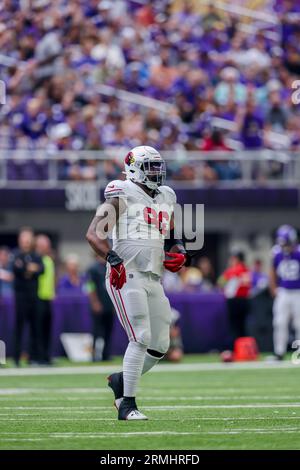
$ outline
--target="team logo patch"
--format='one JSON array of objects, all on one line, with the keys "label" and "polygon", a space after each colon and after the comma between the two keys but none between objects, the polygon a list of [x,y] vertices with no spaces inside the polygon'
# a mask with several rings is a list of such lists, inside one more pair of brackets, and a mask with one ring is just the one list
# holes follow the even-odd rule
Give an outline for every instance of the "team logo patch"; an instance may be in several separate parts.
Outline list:
[{"label": "team logo patch", "polygon": [[134,163],[135,161],[135,160],[134,156],[132,152],[129,152],[125,158],[125,164],[130,165]]}]

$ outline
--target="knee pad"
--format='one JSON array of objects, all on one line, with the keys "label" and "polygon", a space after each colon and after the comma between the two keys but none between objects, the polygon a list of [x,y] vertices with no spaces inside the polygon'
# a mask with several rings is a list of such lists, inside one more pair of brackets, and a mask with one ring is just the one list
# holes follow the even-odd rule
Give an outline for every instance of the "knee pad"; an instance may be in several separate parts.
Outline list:
[{"label": "knee pad", "polygon": [[170,340],[169,336],[164,336],[159,339],[155,345],[153,344],[151,344],[151,350],[156,352],[162,355],[162,356],[166,354],[169,348],[170,344]]},{"label": "knee pad", "polygon": [[158,359],[162,359],[164,357],[165,353],[162,353],[148,348],[147,350],[147,354],[148,354],[153,357]]},{"label": "knee pad", "polygon": [[163,341],[160,345],[160,349],[158,350],[163,351],[163,354],[166,354],[168,352],[170,345],[170,340],[168,337],[167,339]]}]

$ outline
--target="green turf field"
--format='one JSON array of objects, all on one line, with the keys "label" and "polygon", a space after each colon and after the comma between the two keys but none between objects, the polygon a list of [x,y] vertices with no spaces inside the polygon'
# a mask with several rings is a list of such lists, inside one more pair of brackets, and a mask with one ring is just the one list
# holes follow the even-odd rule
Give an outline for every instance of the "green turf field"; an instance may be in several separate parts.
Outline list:
[{"label": "green turf field", "polygon": [[117,370],[115,365],[110,366],[59,368],[45,370],[21,369],[17,370],[8,368],[0,370],[0,449],[7,449],[219,449],[300,449],[300,398],[299,394],[300,366],[293,366],[288,362],[278,365],[223,365],[211,362],[206,364],[194,357],[183,364],[173,366],[166,364],[157,367],[157,371],[145,375],[142,379],[138,403],[141,410],[150,417],[148,422],[117,422],[115,410],[112,406],[112,395],[106,384],[108,369]]}]

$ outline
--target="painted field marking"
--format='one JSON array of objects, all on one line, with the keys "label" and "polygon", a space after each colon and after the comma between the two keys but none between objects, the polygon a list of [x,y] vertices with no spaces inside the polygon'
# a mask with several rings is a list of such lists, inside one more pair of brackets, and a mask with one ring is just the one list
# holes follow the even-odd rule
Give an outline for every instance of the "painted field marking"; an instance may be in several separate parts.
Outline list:
[{"label": "painted field marking", "polygon": [[[239,401],[248,401],[252,400],[265,401],[271,401],[284,402],[284,400],[291,400],[295,401],[299,399],[299,395],[264,396],[262,395],[234,396],[179,396],[166,396],[162,395],[153,397],[145,396],[142,393],[139,398],[144,402],[174,402],[193,401],[197,402],[202,401],[230,401],[234,400]],[[61,397],[55,396],[46,397],[34,396],[26,396],[26,394],[16,395],[1,395],[1,403],[8,403],[12,401],[17,402],[46,402],[50,403],[58,400],[66,402],[75,402],[79,401],[82,403],[83,401],[90,402],[102,402],[108,401],[111,397],[111,393],[108,389],[106,396],[91,397],[87,396],[65,396]]]},{"label": "painted field marking", "polygon": [[[115,432],[101,433],[83,433],[79,434],[73,433],[67,433],[47,434],[43,435],[36,433],[40,436],[36,438],[34,437],[16,437],[10,438],[1,436],[1,442],[8,441],[16,441],[14,442],[23,441],[37,441],[55,439],[93,439],[117,437],[120,438],[130,438],[134,436],[158,436],[162,435],[167,436],[184,436],[217,435],[225,435],[232,434],[230,435],[241,434],[276,434],[284,432],[290,434],[300,433],[300,428],[280,428],[269,430],[261,429],[236,430],[214,431],[183,432],[175,431],[143,431],[120,433]],[[13,435],[14,433],[9,434]]]},{"label": "painted field marking", "polygon": [[[157,434],[159,435],[163,434],[178,435],[187,435],[192,434],[196,435],[206,433],[206,431],[181,431],[164,430],[160,431],[137,431],[115,432],[117,431],[101,432],[47,432],[43,433],[39,432],[27,432],[26,435],[31,436],[60,438],[63,437],[84,437],[110,435],[110,436],[137,435],[153,435]],[[235,428],[228,430],[234,432],[261,432],[267,430],[264,428]],[[278,432],[295,431],[300,432],[300,427],[277,427],[270,430],[271,431]],[[21,432],[1,432],[0,436],[16,436],[20,435],[21,437],[25,434]],[[210,431],[213,432],[223,432],[225,431]]]},{"label": "painted field marking", "polygon": [[[279,396],[273,395],[257,394],[257,389],[241,388],[226,388],[221,395],[215,395],[215,389],[204,388],[202,395],[196,395],[190,394],[186,395],[182,395],[182,391],[188,392],[190,389],[179,389],[178,392],[181,395],[171,396],[161,395],[164,389],[155,390],[151,390],[151,397],[148,396],[150,390],[145,387],[139,387],[140,398],[144,400],[188,400],[192,399],[197,400],[208,400],[247,399],[269,400],[278,399],[298,399],[300,395],[283,395],[283,393],[290,390],[283,388],[276,388],[276,392]],[[38,397],[38,395],[48,393],[52,395],[62,395],[61,399],[65,399],[64,394],[75,395],[79,395],[76,399],[105,399],[108,397],[86,397],[80,396],[86,394],[105,395],[110,396],[112,391],[108,387],[74,388],[42,388],[38,387],[34,388],[22,387],[17,388],[0,388],[0,392],[1,400],[6,399],[29,399],[47,400],[47,397]],[[48,398],[51,400],[57,400],[57,396]],[[23,398],[23,395],[30,395],[30,397]],[[252,389],[255,394],[250,394]],[[229,394],[234,393],[234,395]]]},{"label": "painted field marking", "polygon": [[108,387],[102,388],[70,388],[71,389],[65,388],[31,388],[22,387],[18,388],[0,388],[0,396],[4,395],[10,395],[14,396],[15,395],[32,394],[53,393],[64,394],[69,393],[73,394],[78,393],[78,394],[91,393],[99,394],[104,393],[109,393],[110,391]]},{"label": "painted field marking", "polygon": [[[289,403],[281,404],[283,403],[263,404],[256,403],[254,404],[249,404],[215,405],[164,405],[144,406],[143,409],[154,410],[194,409],[247,409],[264,408],[268,409],[289,408],[300,408],[300,403]],[[107,410],[107,406],[90,406],[68,407],[60,406],[56,407],[28,406],[1,406],[1,410],[42,410],[40,411],[52,410],[54,411],[61,410],[73,412],[76,412],[76,410],[85,410],[83,411],[92,410]]]},{"label": "painted field marking", "polygon": [[[236,400],[252,400],[250,399],[259,400],[294,400],[299,398],[299,395],[282,396],[243,395],[245,396],[162,396],[157,396],[153,397],[145,396],[144,397],[142,393],[139,398],[144,401],[190,401],[188,400],[203,401]],[[23,397],[27,394],[20,394],[21,396],[10,395],[6,396],[5,395],[1,396],[1,401],[7,400],[34,401],[57,401],[58,399],[64,401],[105,401],[111,396],[111,392],[107,389],[107,396],[93,397],[82,396],[74,397],[64,397],[60,398],[56,396],[54,397],[43,397],[35,396]]]},{"label": "painted field marking", "polygon": [[[215,421],[217,422],[222,421],[226,422],[243,421],[274,421],[275,417],[274,416],[270,417],[250,417],[252,418],[244,417],[224,417],[220,418],[214,417],[199,417],[177,418],[167,418],[163,421],[204,421]],[[0,417],[0,421],[15,421],[20,422],[20,420],[29,421],[37,421],[37,416],[34,417],[30,414],[14,414],[18,417],[11,418],[11,413],[5,415],[9,418],[2,418]],[[54,421],[52,422],[60,421],[69,421],[74,422],[74,417],[70,418],[54,417],[42,417],[38,416],[38,421]],[[95,418],[90,417],[86,418],[76,418],[76,421],[94,421],[110,421],[115,422],[117,418]],[[276,419],[281,420],[300,420],[300,415],[298,416],[281,416]],[[162,418],[151,418],[151,422],[154,421],[162,421]]]},{"label": "painted field marking", "polygon": [[[205,363],[183,364],[160,364],[150,371],[150,373],[179,372],[215,371],[236,371],[245,370],[288,369],[292,368],[296,370],[300,370],[300,367],[292,363],[291,361],[275,362],[274,363],[261,361],[261,362],[227,363]],[[64,375],[101,374],[107,374],[120,371],[120,366],[75,366],[73,367],[59,367],[45,368],[41,367],[35,368],[22,368],[18,369],[10,368],[5,368],[0,370],[0,376],[19,376]]]}]

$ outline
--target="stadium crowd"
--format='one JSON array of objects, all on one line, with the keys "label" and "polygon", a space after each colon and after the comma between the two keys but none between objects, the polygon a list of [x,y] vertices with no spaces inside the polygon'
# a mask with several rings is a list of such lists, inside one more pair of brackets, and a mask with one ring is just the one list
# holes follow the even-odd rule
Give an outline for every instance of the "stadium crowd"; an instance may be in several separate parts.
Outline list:
[{"label": "stadium crowd", "polygon": [[[15,0],[2,0],[0,11],[0,71],[7,88],[7,103],[0,110],[1,127],[0,149],[41,149],[40,156],[51,155],[60,150],[106,150],[122,147],[130,148],[145,142],[161,150],[258,150],[264,148],[300,150],[300,121],[299,108],[292,102],[293,84],[300,72],[300,5],[292,0],[275,0],[268,3],[270,11],[277,14],[278,24],[253,21],[247,30],[241,27],[241,17],[219,11],[211,3],[204,14],[197,11],[190,0],[179,2],[181,8],[174,9],[170,0],[156,0],[149,2],[117,0],[34,0],[26,2]],[[96,163],[92,159],[74,163],[64,162],[60,177],[70,179],[95,179],[97,175]],[[239,168],[207,162],[203,175],[204,180],[231,179],[239,177]],[[164,110],[144,106],[142,100],[126,101],[117,97],[116,90],[124,90],[140,96],[160,100],[162,105],[172,105]],[[187,162],[172,173],[178,179],[193,179],[193,170]],[[218,130],[212,127],[213,118],[220,118]],[[112,87],[113,93],[103,91],[103,85]],[[12,180],[17,177],[12,169]]]}]

